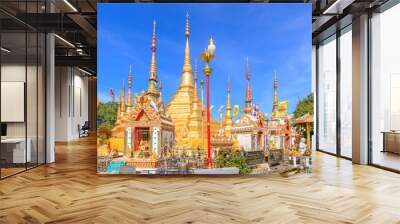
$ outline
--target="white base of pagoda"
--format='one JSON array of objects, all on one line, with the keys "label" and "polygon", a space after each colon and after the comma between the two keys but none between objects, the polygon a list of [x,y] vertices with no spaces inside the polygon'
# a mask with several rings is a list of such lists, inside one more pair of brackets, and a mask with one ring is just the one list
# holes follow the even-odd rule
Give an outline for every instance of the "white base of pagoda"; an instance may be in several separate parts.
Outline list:
[{"label": "white base of pagoda", "polygon": [[225,168],[221,168],[203,169],[196,169],[194,170],[194,174],[205,175],[225,175],[235,175],[239,174],[239,169],[235,167],[229,167]]}]

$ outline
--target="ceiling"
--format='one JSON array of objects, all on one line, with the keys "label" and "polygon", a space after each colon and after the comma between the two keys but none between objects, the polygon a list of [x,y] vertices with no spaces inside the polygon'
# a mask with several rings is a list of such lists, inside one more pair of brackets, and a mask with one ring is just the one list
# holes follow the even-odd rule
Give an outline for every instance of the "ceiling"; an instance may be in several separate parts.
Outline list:
[{"label": "ceiling", "polygon": [[[47,32],[53,32],[58,35],[55,39],[56,51],[56,65],[63,66],[78,66],[94,74],[96,73],[96,65],[97,51],[96,47],[97,33],[97,15],[96,6],[98,2],[103,3],[132,2],[175,2],[170,0],[146,0],[140,1],[124,0],[31,0],[1,0],[0,5],[0,18],[2,31],[15,34],[7,34],[6,38],[10,38],[16,41],[20,41],[18,37],[14,38],[11,36],[18,36],[16,33],[23,31],[27,28],[32,31]],[[318,42],[319,39],[334,32],[339,20],[346,21],[342,18],[346,18],[351,24],[351,17],[361,12],[375,8],[388,0],[246,0],[234,0],[228,2],[280,3],[311,3],[313,12],[312,19],[313,26],[312,31],[313,43]],[[188,1],[189,2],[227,2],[227,1],[206,0]]]}]

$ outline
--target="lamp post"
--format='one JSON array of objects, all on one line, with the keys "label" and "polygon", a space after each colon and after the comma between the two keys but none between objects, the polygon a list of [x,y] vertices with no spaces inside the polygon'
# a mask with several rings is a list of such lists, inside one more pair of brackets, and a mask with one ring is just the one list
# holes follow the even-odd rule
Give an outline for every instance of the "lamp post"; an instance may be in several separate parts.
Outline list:
[{"label": "lamp post", "polygon": [[206,63],[206,65],[204,69],[203,68],[203,72],[206,77],[206,90],[207,110],[207,144],[208,148],[207,163],[209,169],[212,168],[211,149],[211,140],[210,119],[210,83],[209,78],[212,72],[212,70],[209,66],[209,62],[214,59],[216,47],[212,38],[209,39],[207,50],[206,48],[202,54],[201,53],[200,59]]},{"label": "lamp post", "polygon": [[204,151],[204,144],[205,146],[204,141],[204,83],[203,78],[200,82],[201,90],[201,109],[202,121],[201,119],[202,125],[202,130],[201,134],[202,142],[202,148]]}]

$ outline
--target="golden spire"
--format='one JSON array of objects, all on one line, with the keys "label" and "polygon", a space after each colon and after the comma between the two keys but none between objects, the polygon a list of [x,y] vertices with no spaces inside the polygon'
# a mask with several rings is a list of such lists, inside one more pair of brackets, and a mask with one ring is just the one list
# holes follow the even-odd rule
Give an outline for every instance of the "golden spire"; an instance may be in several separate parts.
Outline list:
[{"label": "golden spire", "polygon": [[127,111],[128,113],[131,112],[132,106],[132,66],[130,63],[130,68],[128,78],[128,92],[127,107]]},{"label": "golden spire", "polygon": [[193,138],[197,138],[201,137],[200,134],[201,133],[199,129],[201,126],[201,115],[201,111],[199,99],[198,95],[197,84],[198,75],[197,74],[197,62],[195,63],[194,78],[194,85],[193,98],[191,112],[189,119],[189,135]]},{"label": "golden spire", "polygon": [[117,108],[118,106],[117,111],[117,116],[116,123],[119,123],[121,116],[121,94],[118,99]]},{"label": "golden spire", "polygon": [[122,82],[121,97],[121,113],[122,115],[125,111],[125,94],[124,79]]},{"label": "golden spire", "polygon": [[160,78],[159,82],[159,86],[160,98],[162,97],[162,81]]},{"label": "golden spire", "polygon": [[279,102],[278,104],[277,89],[277,84],[278,86],[276,75],[276,71],[274,71],[274,80],[273,87],[274,89],[273,104],[272,114],[274,117],[277,112],[278,110],[278,106]]},{"label": "golden spire", "polygon": [[194,76],[194,91],[196,97],[198,92],[197,88],[198,74],[197,64],[197,60],[195,61]]},{"label": "golden spire", "polygon": [[160,93],[157,88],[157,75],[156,56],[156,22],[154,19],[153,24],[153,31],[151,49],[152,53],[151,62],[150,72],[149,79],[149,84],[148,88],[147,93],[148,94],[153,97],[153,100],[157,101],[158,96],[159,98]]},{"label": "golden spire", "polygon": [[233,123],[232,119],[231,110],[230,93],[230,78],[228,78],[227,91],[227,100],[226,105],[225,118],[224,122],[225,128],[225,135],[229,137],[231,134],[232,123]]},{"label": "golden spire", "polygon": [[244,111],[245,113],[249,113],[251,112],[252,98],[252,92],[250,84],[250,70],[248,56],[246,59],[246,93],[245,106]]},{"label": "golden spire", "polygon": [[190,37],[189,22],[189,15],[187,12],[186,17],[186,27],[185,31],[186,43],[184,55],[184,63],[182,73],[182,77],[180,86],[193,86],[192,68],[190,56],[189,35]]}]

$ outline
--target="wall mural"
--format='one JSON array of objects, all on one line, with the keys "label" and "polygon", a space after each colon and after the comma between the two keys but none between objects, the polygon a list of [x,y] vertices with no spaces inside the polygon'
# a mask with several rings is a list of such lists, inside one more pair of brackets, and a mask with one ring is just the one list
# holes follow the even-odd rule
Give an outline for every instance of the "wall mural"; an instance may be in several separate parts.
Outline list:
[{"label": "wall mural", "polygon": [[313,122],[313,96],[311,90],[311,4],[98,4],[98,93],[97,170],[99,174],[197,174],[201,175],[246,174],[270,174],[276,172],[286,175],[311,171],[311,141]]}]

